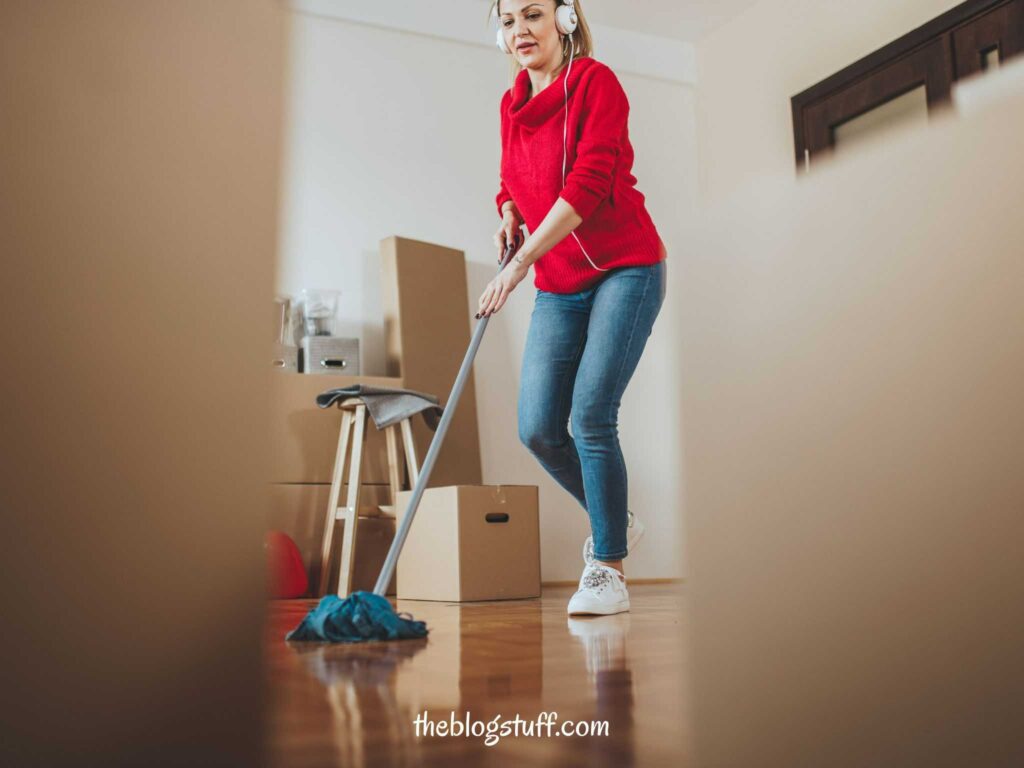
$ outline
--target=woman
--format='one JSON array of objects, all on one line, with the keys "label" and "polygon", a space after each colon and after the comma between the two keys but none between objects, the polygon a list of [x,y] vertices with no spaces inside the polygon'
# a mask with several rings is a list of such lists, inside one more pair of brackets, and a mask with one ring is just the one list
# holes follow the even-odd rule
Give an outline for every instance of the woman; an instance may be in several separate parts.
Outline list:
[{"label": "woman", "polygon": [[518,405],[519,437],[543,468],[588,511],[593,535],[584,544],[584,568],[578,589],[569,602],[568,613],[614,614],[630,609],[622,562],[643,531],[627,508],[627,473],[617,437],[617,416],[622,394],[636,367],[665,296],[665,249],[631,173],[633,152],[627,133],[628,99],[612,70],[591,57],[591,38],[579,4],[564,0],[498,0],[499,42],[513,57],[514,83],[501,100],[501,188],[495,201],[502,221],[494,237],[501,261],[507,244],[520,246],[520,228],[525,224],[531,235],[480,297],[478,319],[497,312],[534,265],[536,295],[523,358]]}]

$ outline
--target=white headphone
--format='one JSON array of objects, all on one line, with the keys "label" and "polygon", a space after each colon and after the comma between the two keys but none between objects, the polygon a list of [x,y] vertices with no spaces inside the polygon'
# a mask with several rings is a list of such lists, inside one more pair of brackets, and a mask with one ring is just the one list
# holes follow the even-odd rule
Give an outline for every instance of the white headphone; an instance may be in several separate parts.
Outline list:
[{"label": "white headphone", "polygon": [[[555,13],[555,17],[556,27],[559,33],[565,35],[570,35],[576,30],[578,22],[574,4],[576,0],[561,0],[562,4],[557,7]],[[497,31],[497,44],[500,50],[507,54],[511,54],[512,50],[508,48],[504,34],[504,29],[499,18],[499,23]]]},{"label": "white headphone", "polygon": [[[557,7],[555,15],[557,30],[564,35],[571,35],[577,27],[578,21],[573,0],[562,0],[563,4]],[[567,88],[568,79],[571,69],[574,56],[575,45],[570,40],[570,59],[563,82],[565,97],[565,117],[563,127],[563,154],[562,175],[563,189],[565,185],[567,154],[566,144],[567,140],[568,97]],[[503,27],[499,18],[499,24],[497,32],[497,44],[502,51],[508,54],[512,53],[505,43]],[[590,258],[574,230],[570,234],[576,241],[590,264],[599,271],[609,271],[609,269],[598,267]]]}]

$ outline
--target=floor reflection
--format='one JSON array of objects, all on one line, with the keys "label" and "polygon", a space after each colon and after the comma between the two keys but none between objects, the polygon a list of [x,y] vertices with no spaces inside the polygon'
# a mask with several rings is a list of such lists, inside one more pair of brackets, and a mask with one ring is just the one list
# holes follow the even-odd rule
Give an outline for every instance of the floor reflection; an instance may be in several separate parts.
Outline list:
[{"label": "floor reflection", "polygon": [[419,745],[408,712],[401,705],[395,693],[395,681],[399,667],[424,650],[428,641],[424,639],[395,642],[341,645],[290,643],[289,647],[301,658],[309,672],[323,685],[334,720],[333,734],[339,764],[359,768],[368,764],[414,764],[418,761]]},{"label": "floor reflection", "polygon": [[629,766],[637,765],[634,738],[634,688],[627,650],[631,621],[629,612],[607,616],[569,617],[567,621],[569,633],[585,650],[587,677],[594,703],[592,721],[608,721],[609,739],[591,738],[570,739],[569,746],[575,762],[581,759],[588,765]]},{"label": "floor reflection", "polygon": [[[430,632],[426,639],[352,645],[284,643],[281,639],[313,603],[309,601],[276,604],[271,615],[268,647],[271,694],[270,731],[271,766],[482,765],[626,766],[656,764],[667,754],[679,755],[680,645],[672,628],[678,628],[678,607],[667,589],[651,587],[646,601],[639,589],[631,613],[602,617],[565,617],[567,594],[548,589],[542,599],[460,604],[399,601],[397,608],[427,622]],[[416,732],[416,717],[425,714],[431,721],[513,719],[535,722],[542,713],[556,713],[556,731],[564,721],[608,721],[608,736],[506,736],[491,747],[480,737],[431,736]]]}]

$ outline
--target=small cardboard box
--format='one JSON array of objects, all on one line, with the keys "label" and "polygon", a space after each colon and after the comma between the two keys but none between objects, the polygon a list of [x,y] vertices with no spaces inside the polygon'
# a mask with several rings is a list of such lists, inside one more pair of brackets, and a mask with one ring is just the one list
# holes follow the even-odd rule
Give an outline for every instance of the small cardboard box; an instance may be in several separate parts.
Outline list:
[{"label": "small cardboard box", "polygon": [[[540,596],[540,565],[538,487],[529,485],[457,485],[425,489],[398,561],[397,598],[455,602],[531,598]],[[412,497],[412,490],[398,493],[397,512],[401,523]]]},{"label": "small cardboard box", "polygon": [[[279,530],[287,534],[296,542],[310,580],[310,594],[315,597],[318,584],[324,521],[330,492],[330,484],[268,484],[269,504],[267,530]],[[390,517],[360,515],[353,567],[352,590],[373,590],[396,531],[396,521]],[[345,521],[338,520],[334,529],[327,594],[334,594],[337,588]],[[361,509],[367,512],[367,507],[390,501],[390,487],[363,483],[361,490]],[[391,578],[386,594],[396,595],[397,583],[396,576]],[[347,483],[342,486],[341,504],[346,497]]]}]

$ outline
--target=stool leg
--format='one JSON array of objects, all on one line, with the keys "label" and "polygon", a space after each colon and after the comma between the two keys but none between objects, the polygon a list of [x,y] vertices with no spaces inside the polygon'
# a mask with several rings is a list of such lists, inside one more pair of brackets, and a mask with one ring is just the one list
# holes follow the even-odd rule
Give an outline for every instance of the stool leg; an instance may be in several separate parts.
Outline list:
[{"label": "stool leg", "polygon": [[414,488],[418,481],[419,473],[419,467],[416,455],[416,450],[412,432],[411,423],[410,419],[404,419],[401,423],[406,462],[409,474],[410,487]]},{"label": "stool leg", "polygon": [[386,435],[388,471],[391,500],[391,505],[378,505],[379,510],[387,517],[396,517],[397,494],[401,489],[401,483],[399,471],[397,436],[397,425],[393,424],[386,427]]},{"label": "stool leg", "polygon": [[326,514],[320,565],[318,596],[325,594],[330,569],[329,562],[334,530],[336,525],[338,501],[343,482],[343,473],[352,421],[352,413],[348,410],[343,410],[341,420],[337,453],[334,468],[328,506]]},{"label": "stool leg", "polygon": [[348,492],[346,505],[344,509],[345,526],[344,527],[338,585],[338,597],[345,597],[350,593],[354,562],[354,550],[356,545],[361,484],[361,463],[365,433],[366,413],[366,406],[361,404],[356,407],[351,461],[348,474]]}]

